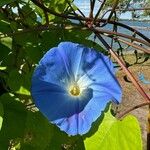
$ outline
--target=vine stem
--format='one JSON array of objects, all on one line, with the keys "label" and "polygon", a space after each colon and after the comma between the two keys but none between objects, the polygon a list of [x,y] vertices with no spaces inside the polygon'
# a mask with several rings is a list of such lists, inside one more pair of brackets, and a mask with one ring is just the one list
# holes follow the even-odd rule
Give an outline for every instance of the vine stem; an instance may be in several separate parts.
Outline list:
[{"label": "vine stem", "polygon": [[[96,29],[98,33],[102,33],[100,34],[106,33],[106,34],[119,36],[127,39],[132,39],[130,40],[136,41],[140,43],[145,44],[145,45],[150,47],[150,43],[146,41],[139,39],[129,35],[127,35],[123,33],[112,31],[110,31],[106,29],[97,28],[99,29]],[[150,54],[150,51],[149,52]]]},{"label": "vine stem", "polygon": [[[127,39],[131,39],[131,40],[139,42],[148,46],[150,46],[150,43],[147,42],[141,39],[136,38],[128,35],[112,31],[101,29],[96,29],[97,31],[98,32],[104,35],[105,36],[109,36],[107,37],[114,38],[116,40],[121,41],[121,42],[126,44],[132,46],[137,49],[147,53],[150,54],[150,50],[148,50],[148,49],[137,45],[133,43],[131,43],[120,38],[116,37],[117,36],[120,36]],[[3,38],[10,36],[14,36],[15,35],[29,32],[38,31],[42,31],[51,29],[54,30],[55,30],[59,27],[55,25],[52,26],[51,22],[49,25],[43,25],[30,29],[22,29],[21,31],[17,31],[13,33],[4,33],[0,34],[0,39]],[[66,22],[65,24],[65,29],[82,29],[84,28],[76,24],[71,24],[67,24],[71,26],[67,26]],[[84,29],[85,30],[86,30],[85,26]],[[89,28],[86,29],[89,30]],[[115,36],[113,35],[117,35]]]},{"label": "vine stem", "polygon": [[34,4],[43,10],[58,17],[69,19],[80,20],[88,22],[89,21],[93,22],[94,20],[96,23],[100,22],[104,22],[104,23],[106,22],[110,24],[114,24],[118,26],[122,27],[131,31],[135,33],[141,37],[149,43],[150,43],[150,39],[145,36],[141,33],[135,29],[134,29],[129,26],[119,22],[111,20],[105,19],[96,19],[95,21],[95,18],[84,17],[80,16],[70,16],[65,14],[61,14],[54,11],[44,6],[44,4],[42,4],[37,0],[31,0]]},{"label": "vine stem", "polygon": [[[126,110],[123,112],[122,113],[120,112],[117,113],[116,117],[120,119],[121,118],[130,112],[141,107],[148,105],[150,105],[150,102],[145,102],[140,104],[139,104],[130,108],[127,110]],[[150,120],[150,115],[149,118]],[[149,123],[150,123],[150,122],[149,121]],[[149,129],[149,131],[150,131],[150,130]]]},{"label": "vine stem", "polygon": [[103,0],[102,4],[100,5],[99,9],[96,14],[94,18],[94,23],[95,21],[96,19],[97,21],[98,16],[99,18],[100,13],[102,10],[106,1],[107,0]]},{"label": "vine stem", "polygon": [[107,22],[111,19],[114,13],[117,6],[118,6],[119,0],[115,0],[114,5],[113,3],[112,9],[107,20]]},{"label": "vine stem", "polygon": [[97,33],[95,29],[91,28],[91,30],[95,33],[98,38],[106,48],[106,50],[107,48],[114,59],[115,59],[122,68],[127,75],[129,77],[133,84],[139,92],[143,97],[145,101],[145,102],[139,105],[135,106],[134,107],[127,110],[120,115],[120,117],[124,116],[125,115],[131,111],[140,107],[144,105],[150,105],[150,100],[149,96],[145,93],[144,89],[143,89],[135,78],[132,74],[128,68],[127,69],[123,61],[117,56],[116,51],[115,53],[112,49],[102,37],[101,35]]},{"label": "vine stem", "polygon": [[111,48],[109,50],[112,56],[118,63],[122,68],[124,71],[128,76],[134,85],[137,89],[147,102],[150,101],[150,99],[147,94],[146,94],[144,90],[140,85],[133,75],[132,74],[128,68],[127,69],[123,62]]},{"label": "vine stem", "polygon": [[103,34],[105,36],[112,39],[112,38],[116,41],[126,44],[129,46],[132,46],[133,48],[137,48],[136,49],[144,52],[150,54],[150,50],[146,49],[148,48],[143,48],[143,47],[136,44],[133,43],[135,42],[130,42],[121,38],[111,35]]}]

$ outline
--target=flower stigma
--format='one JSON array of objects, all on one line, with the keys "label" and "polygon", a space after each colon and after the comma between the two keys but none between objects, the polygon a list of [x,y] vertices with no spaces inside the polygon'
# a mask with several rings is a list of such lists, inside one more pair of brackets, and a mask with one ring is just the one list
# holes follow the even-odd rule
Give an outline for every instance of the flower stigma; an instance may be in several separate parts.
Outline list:
[{"label": "flower stigma", "polygon": [[80,93],[80,89],[78,85],[76,84],[75,84],[71,86],[69,91],[72,96],[79,96],[81,92]]}]

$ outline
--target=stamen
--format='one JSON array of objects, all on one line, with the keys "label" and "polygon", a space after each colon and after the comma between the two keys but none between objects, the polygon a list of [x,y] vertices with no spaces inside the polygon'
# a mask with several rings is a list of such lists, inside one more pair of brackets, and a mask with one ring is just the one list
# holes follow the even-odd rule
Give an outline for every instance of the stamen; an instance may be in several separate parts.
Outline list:
[{"label": "stamen", "polygon": [[78,85],[74,85],[72,86],[71,86],[70,90],[70,94],[74,96],[76,96],[80,95],[80,89]]}]

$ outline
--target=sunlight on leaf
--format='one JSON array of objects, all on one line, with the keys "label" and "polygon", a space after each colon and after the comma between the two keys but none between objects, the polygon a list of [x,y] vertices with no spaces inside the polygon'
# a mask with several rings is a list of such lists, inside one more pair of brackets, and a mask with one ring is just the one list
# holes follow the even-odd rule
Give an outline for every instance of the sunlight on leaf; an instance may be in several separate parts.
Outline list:
[{"label": "sunlight on leaf", "polygon": [[0,131],[2,126],[3,120],[3,112],[4,114],[3,110],[3,106],[1,102],[0,103]]},{"label": "sunlight on leaf", "polygon": [[7,67],[0,67],[0,70],[6,70]]},{"label": "sunlight on leaf", "polygon": [[130,115],[126,116],[122,121],[118,120],[113,116],[112,115],[110,111],[108,111],[108,112],[104,114],[104,118],[98,129],[98,131],[90,137],[87,137],[84,142],[85,144],[86,150],[106,150],[111,148],[111,150],[122,150],[120,149],[127,150],[142,150],[142,143],[140,129],[139,124],[137,120],[134,116]]},{"label": "sunlight on leaf", "polygon": [[31,73],[25,74],[21,74],[16,70],[14,70],[10,72],[8,82],[7,80],[8,85],[12,91],[13,91],[19,94],[30,95],[30,91],[29,93],[30,87],[30,83]]}]

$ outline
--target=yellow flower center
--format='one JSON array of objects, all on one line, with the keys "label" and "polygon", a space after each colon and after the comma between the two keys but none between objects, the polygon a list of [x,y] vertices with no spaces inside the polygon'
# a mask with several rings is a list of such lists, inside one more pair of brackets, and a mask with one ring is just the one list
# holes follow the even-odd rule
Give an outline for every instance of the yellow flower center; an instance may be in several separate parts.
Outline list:
[{"label": "yellow flower center", "polygon": [[72,86],[71,86],[70,90],[70,94],[73,96],[79,96],[80,94],[80,89],[78,85],[74,85]]}]

